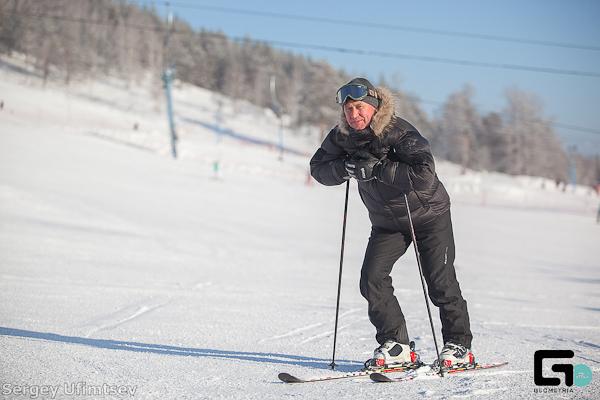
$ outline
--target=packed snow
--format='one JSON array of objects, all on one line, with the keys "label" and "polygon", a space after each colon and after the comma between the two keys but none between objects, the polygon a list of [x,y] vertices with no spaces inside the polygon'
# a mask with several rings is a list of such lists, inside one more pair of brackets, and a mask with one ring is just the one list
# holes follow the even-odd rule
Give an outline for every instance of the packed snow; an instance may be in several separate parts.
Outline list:
[{"label": "packed snow", "polygon": [[[279,122],[273,113],[178,82],[174,90],[179,159],[170,158],[168,127],[160,89],[148,90],[144,83],[127,85],[115,78],[63,86],[53,81],[44,85],[22,59],[2,58],[0,65],[0,278],[0,388],[3,398],[37,398],[245,399],[524,398],[600,398],[600,283],[598,197],[590,188],[557,185],[545,179],[469,171],[462,175],[458,166],[439,161],[438,174],[450,192],[457,250],[456,271],[471,314],[474,356],[481,362],[508,361],[506,368],[393,384],[376,384],[365,378],[306,384],[283,384],[276,375],[284,371],[306,377],[327,374],[331,359],[345,187],[324,187],[307,180],[308,159],[319,143],[320,130],[308,127],[294,137],[286,127],[283,160],[278,149]],[[358,368],[376,346],[374,329],[367,318],[367,304],[358,291],[359,272],[371,225],[353,182],[351,187],[336,358],[341,372]],[[433,361],[435,353],[413,250],[409,250],[393,269],[394,284],[407,320],[409,332],[424,360]],[[595,374],[591,383],[584,387],[560,385],[558,393],[537,393],[533,378],[533,353],[541,349],[572,349],[576,355],[569,363],[587,365]],[[551,359],[544,363],[545,376],[562,376],[551,371]],[[436,328],[441,328],[434,308]]]}]

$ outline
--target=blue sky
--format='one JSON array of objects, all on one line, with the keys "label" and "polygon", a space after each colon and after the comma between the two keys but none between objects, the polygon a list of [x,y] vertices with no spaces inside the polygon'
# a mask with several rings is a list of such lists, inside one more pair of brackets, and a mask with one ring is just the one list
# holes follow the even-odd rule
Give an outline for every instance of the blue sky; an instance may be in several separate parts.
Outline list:
[{"label": "blue sky", "polygon": [[[171,0],[173,12],[195,27],[221,31],[229,36],[274,40],[466,60],[499,64],[513,64],[600,73],[600,50],[588,50],[437,35],[356,25],[352,26],[230,13],[194,8],[201,5],[348,20],[449,31],[456,31],[555,42],[570,43],[600,47],[600,2],[591,0],[499,1],[363,1],[347,0],[342,2],[305,0],[300,2],[284,1],[245,1],[235,0],[211,1]],[[405,59],[395,59],[312,50],[286,49],[326,61],[351,73],[377,80],[380,76],[399,84],[400,88],[425,100],[421,105],[431,116],[448,95],[469,83],[475,90],[475,102],[481,112],[500,111],[505,106],[504,93],[507,88],[515,87],[536,94],[543,103],[545,114],[559,123],[580,126],[600,131],[600,77],[575,76],[435,63]],[[557,132],[566,143],[573,144],[582,152],[600,154],[600,133],[585,133],[558,127]],[[165,10],[165,1],[154,1],[160,12]],[[141,3],[154,3],[150,0],[140,0]]]}]

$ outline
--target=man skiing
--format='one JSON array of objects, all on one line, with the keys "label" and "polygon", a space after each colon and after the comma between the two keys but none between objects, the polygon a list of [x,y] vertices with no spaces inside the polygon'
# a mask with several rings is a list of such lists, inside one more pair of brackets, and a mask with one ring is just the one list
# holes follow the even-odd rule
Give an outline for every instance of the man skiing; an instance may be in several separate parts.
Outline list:
[{"label": "man skiing", "polygon": [[370,367],[413,365],[419,360],[408,335],[405,319],[393,290],[391,274],[393,265],[405,252],[412,241],[405,196],[408,200],[422,262],[422,267],[431,300],[439,308],[444,344],[440,357],[443,368],[475,364],[474,357],[470,349],[472,338],[466,301],[462,297],[454,266],[455,250],[451,220],[449,195],[435,173],[434,160],[427,140],[407,121],[395,115],[394,99],[386,88],[376,88],[365,78],[355,78],[338,90],[336,100],[342,107],[341,121],[329,133],[310,161],[311,175],[320,183],[326,185],[339,185],[351,178],[357,179],[360,197],[368,210],[372,228],[361,271],[360,290],[368,302],[369,319],[376,328],[376,339],[380,346],[375,349],[373,358],[366,363]]}]

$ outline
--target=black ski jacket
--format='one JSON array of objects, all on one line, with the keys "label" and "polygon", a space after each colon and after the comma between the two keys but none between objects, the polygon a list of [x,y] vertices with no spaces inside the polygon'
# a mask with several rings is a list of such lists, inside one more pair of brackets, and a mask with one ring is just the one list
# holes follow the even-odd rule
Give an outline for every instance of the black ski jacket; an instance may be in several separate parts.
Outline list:
[{"label": "black ski jacket", "polygon": [[360,132],[355,131],[349,127],[343,114],[340,123],[330,131],[310,161],[311,175],[320,183],[326,185],[338,185],[347,181],[344,162],[359,150],[366,150],[383,161],[377,179],[358,183],[359,194],[368,211],[373,226],[394,231],[407,231],[409,225],[404,196],[406,192],[414,225],[427,224],[450,209],[450,199],[443,185],[436,175],[434,161],[428,141],[410,123],[394,114],[393,98],[386,89],[377,88],[380,99],[380,106],[373,118],[370,127]]}]

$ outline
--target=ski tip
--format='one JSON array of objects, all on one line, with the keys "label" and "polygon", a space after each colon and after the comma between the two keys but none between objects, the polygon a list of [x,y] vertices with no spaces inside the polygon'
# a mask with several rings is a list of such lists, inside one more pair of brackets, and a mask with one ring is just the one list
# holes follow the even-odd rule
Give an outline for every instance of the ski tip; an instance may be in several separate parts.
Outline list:
[{"label": "ski tip", "polygon": [[485,364],[477,364],[483,369],[500,367],[504,366],[508,364],[508,361],[503,361],[501,362],[497,362]]},{"label": "ski tip", "polygon": [[304,382],[304,381],[288,373],[279,373],[278,376],[278,378],[282,381],[286,383],[300,383]]},{"label": "ski tip", "polygon": [[376,382],[393,382],[393,379],[381,373],[376,372],[371,374],[370,375],[370,379]]}]

